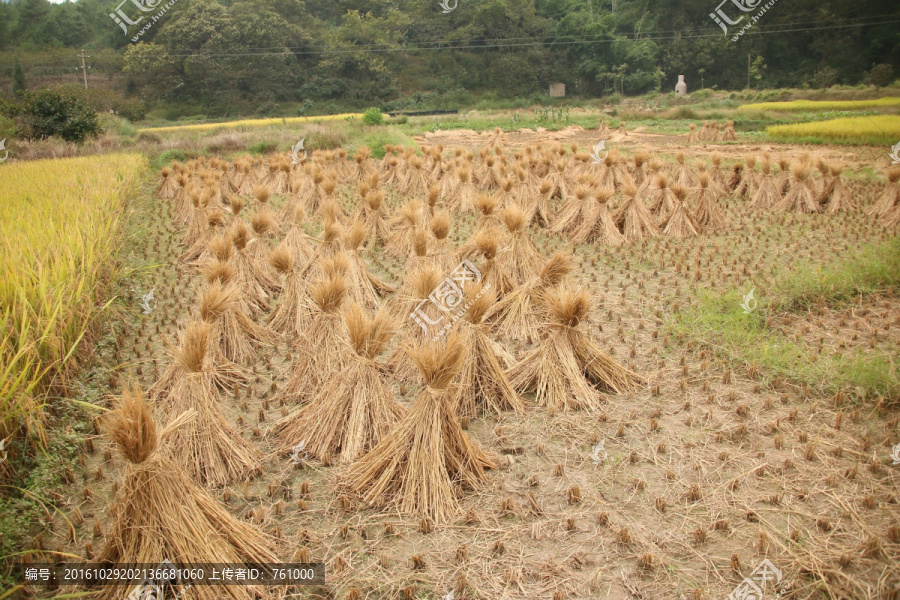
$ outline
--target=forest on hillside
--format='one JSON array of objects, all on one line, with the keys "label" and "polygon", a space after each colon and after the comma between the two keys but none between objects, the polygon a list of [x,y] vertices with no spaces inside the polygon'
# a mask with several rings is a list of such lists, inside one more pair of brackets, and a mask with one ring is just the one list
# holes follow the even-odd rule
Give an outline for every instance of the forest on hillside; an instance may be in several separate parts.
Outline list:
[{"label": "forest on hillside", "polygon": [[[692,91],[702,87],[720,89],[803,87],[892,83],[900,66],[900,6],[886,0],[793,0],[774,3],[737,42],[732,38],[742,24],[730,27],[727,36],[709,15],[718,8],[737,16],[736,0],[717,5],[716,0],[337,0],[134,0],[118,4],[109,0],[80,0],[53,5],[45,0],[15,0],[0,3],[0,93],[11,93],[17,76],[31,87],[82,81],[80,51],[84,49],[93,86],[108,87],[151,104],[191,102],[226,112],[232,104],[337,101],[365,106],[407,96],[412,106],[424,98],[482,91],[504,99],[546,93],[549,82],[565,82],[568,96],[631,95],[672,90],[678,74],[685,74]],[[118,8],[130,19],[146,16],[135,25],[119,25],[109,16]],[[170,5],[149,28],[151,16]],[[744,1],[746,6],[762,6],[762,2]]]}]

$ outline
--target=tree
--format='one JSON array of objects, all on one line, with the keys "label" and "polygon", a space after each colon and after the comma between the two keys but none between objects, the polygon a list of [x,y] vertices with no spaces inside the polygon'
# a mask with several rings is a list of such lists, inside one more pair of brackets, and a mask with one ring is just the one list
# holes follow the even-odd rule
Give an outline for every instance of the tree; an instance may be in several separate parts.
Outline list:
[{"label": "tree", "polygon": [[13,85],[13,94],[20,95],[27,91],[27,84],[24,72],[19,60],[17,55],[14,60]]}]

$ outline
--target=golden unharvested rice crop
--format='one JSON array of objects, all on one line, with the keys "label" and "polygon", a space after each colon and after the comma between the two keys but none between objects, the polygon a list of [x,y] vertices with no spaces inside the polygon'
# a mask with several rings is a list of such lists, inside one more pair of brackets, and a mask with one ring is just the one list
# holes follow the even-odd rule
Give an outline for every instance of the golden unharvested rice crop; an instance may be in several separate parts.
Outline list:
[{"label": "golden unharvested rice crop", "polygon": [[216,123],[207,123],[151,128],[142,128],[137,132],[151,132],[155,133],[189,131],[205,131],[220,128],[258,127],[284,124],[288,125],[320,121],[340,120],[350,118],[362,118],[362,113],[346,113],[342,114],[304,117],[256,119],[248,119]]},{"label": "golden unharvested rice crop", "polygon": [[109,155],[8,164],[1,167],[3,184],[0,188],[0,360],[0,439],[7,437],[22,426],[29,435],[44,442],[41,401],[52,385],[63,386],[74,364],[74,354],[90,323],[102,308],[106,285],[110,280],[110,267],[120,246],[119,227],[125,193],[134,189],[147,167],[146,159],[138,155]]},{"label": "golden unharvested rice crop", "polygon": [[813,138],[840,143],[893,144],[900,138],[900,116],[886,115],[867,116],[843,118],[814,122],[770,126],[766,128],[766,133],[772,138],[779,140],[795,140],[799,138]]},{"label": "golden unharvested rice crop", "polygon": [[838,110],[858,110],[874,108],[900,107],[900,97],[886,97],[872,100],[832,101],[796,100],[788,102],[765,102],[742,105],[738,109],[747,110],[800,111],[807,111],[812,112]]}]

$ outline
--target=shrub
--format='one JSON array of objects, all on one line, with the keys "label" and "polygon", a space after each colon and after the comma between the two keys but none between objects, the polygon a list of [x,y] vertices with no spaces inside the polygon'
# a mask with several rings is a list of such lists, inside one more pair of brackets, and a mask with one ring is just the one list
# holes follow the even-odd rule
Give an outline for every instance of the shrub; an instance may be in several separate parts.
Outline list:
[{"label": "shrub", "polygon": [[371,107],[365,110],[362,119],[363,123],[367,125],[381,125],[384,121],[383,116],[379,108]]},{"label": "shrub", "polygon": [[256,144],[252,145],[249,149],[251,153],[258,154],[271,154],[277,150],[277,144],[273,142],[263,141]]},{"label": "shrub", "polygon": [[45,89],[37,92],[27,94],[24,112],[29,137],[42,139],[52,136],[57,136],[68,142],[82,143],[86,137],[97,135],[101,131],[96,112],[88,107],[82,100],[73,96]]}]

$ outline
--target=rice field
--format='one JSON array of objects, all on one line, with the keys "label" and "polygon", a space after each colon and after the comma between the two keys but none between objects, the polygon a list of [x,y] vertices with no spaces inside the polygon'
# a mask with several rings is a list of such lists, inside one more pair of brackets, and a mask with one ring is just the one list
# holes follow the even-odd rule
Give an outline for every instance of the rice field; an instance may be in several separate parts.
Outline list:
[{"label": "rice field", "polygon": [[[13,542],[30,556],[12,569],[59,556],[119,564],[162,562],[314,562],[324,564],[325,580],[306,587],[170,586],[165,596],[192,599],[533,598],[725,598],[768,563],[779,571],[762,597],[893,599],[900,593],[899,473],[890,455],[900,440],[900,316],[897,292],[900,174],[882,157],[875,178],[855,176],[872,161],[871,149],[777,145],[775,152],[735,140],[733,124],[706,123],[686,137],[620,129],[492,132],[440,131],[416,137],[417,149],[388,145],[378,159],[366,148],[311,151],[301,164],[287,154],[212,156],[164,166],[128,205],[129,275],[85,381],[106,414],[88,425],[55,499]],[[120,155],[113,166],[96,164],[62,190],[100,190],[111,219],[145,167],[142,159]],[[88,592],[112,600],[141,590],[133,586],[28,588],[37,598]],[[115,223],[83,220],[110,239],[94,255],[116,256]],[[590,156],[600,138],[609,144],[605,156]],[[83,309],[102,307],[102,294]]]},{"label": "rice field", "polygon": [[134,192],[148,165],[141,155],[110,155],[3,165],[0,198],[0,302],[3,313],[0,359],[0,439],[38,445],[46,444],[43,405],[66,393],[75,375],[77,351],[107,302],[108,283],[115,277],[122,233],[120,227],[126,194]]},{"label": "rice field", "polygon": [[884,144],[890,146],[900,140],[900,116],[892,115],[873,115],[869,116],[840,118],[821,121],[770,126],[766,128],[767,135],[775,140],[794,140],[813,139],[831,143]]},{"label": "rice field", "polygon": [[137,133],[166,133],[189,132],[201,132],[220,129],[251,128],[262,127],[280,124],[286,126],[314,122],[323,122],[356,118],[362,118],[362,113],[344,113],[340,114],[303,117],[271,118],[261,119],[245,119],[214,123],[201,123],[173,126],[140,128]]},{"label": "rice field", "polygon": [[740,110],[755,111],[762,111],[815,112],[862,110],[882,108],[893,108],[900,107],[900,98],[894,97],[885,97],[871,100],[849,100],[845,101],[827,100],[799,100],[780,102],[767,102],[746,104],[739,107]]}]

